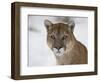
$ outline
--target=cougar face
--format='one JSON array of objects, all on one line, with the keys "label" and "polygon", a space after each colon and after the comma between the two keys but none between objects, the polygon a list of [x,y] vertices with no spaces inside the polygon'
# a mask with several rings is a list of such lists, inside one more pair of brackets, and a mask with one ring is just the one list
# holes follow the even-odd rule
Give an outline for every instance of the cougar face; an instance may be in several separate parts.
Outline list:
[{"label": "cougar face", "polygon": [[54,53],[56,56],[60,56],[63,55],[67,48],[68,50],[69,46],[70,44],[71,46],[71,43],[74,39],[73,30],[74,24],[72,25],[70,25],[62,23],[58,23],[54,24],[50,21],[49,20],[45,20],[44,23],[46,27],[47,31],[47,41],[48,45]]}]

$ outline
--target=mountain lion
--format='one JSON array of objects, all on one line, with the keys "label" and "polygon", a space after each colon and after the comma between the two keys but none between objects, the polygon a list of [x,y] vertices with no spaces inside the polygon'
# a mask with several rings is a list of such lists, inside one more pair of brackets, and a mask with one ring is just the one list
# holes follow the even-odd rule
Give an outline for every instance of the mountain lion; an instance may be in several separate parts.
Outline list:
[{"label": "mountain lion", "polygon": [[75,23],[70,24],[58,23],[53,24],[51,21],[47,20],[45,20],[44,23],[47,30],[47,43],[49,47],[50,47],[54,54],[58,65],[62,65],[77,64],[87,64],[87,58],[88,60],[87,55],[87,49],[83,44],[76,40],[76,39],[73,33],[74,28],[75,24]]}]

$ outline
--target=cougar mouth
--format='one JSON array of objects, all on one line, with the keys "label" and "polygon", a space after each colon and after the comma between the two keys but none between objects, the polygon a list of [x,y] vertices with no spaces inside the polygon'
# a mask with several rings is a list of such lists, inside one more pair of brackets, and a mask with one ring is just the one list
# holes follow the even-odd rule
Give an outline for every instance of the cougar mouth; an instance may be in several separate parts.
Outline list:
[{"label": "cougar mouth", "polygon": [[58,48],[53,48],[52,50],[55,55],[58,56],[62,56],[64,53],[64,48],[56,49]]}]

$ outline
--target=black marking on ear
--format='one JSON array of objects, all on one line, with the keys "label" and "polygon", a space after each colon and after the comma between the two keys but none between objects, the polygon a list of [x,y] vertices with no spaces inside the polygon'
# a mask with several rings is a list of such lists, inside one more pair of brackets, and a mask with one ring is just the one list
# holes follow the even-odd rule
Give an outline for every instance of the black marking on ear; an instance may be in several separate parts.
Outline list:
[{"label": "black marking on ear", "polygon": [[53,24],[51,21],[47,20],[45,20],[44,23],[44,24],[46,27],[48,31],[52,26]]},{"label": "black marking on ear", "polygon": [[73,33],[75,25],[75,24],[76,23],[72,22],[68,24],[69,28]]}]

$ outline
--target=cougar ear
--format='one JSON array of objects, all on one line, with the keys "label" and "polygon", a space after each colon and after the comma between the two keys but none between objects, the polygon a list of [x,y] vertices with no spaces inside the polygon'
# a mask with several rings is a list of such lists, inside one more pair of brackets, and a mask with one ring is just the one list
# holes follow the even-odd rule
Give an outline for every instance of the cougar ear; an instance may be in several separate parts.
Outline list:
[{"label": "cougar ear", "polygon": [[75,25],[75,24],[76,23],[72,22],[68,24],[69,28],[73,33]]},{"label": "cougar ear", "polygon": [[46,27],[48,31],[52,26],[53,24],[51,21],[47,20],[45,20],[44,23],[44,24]]}]

